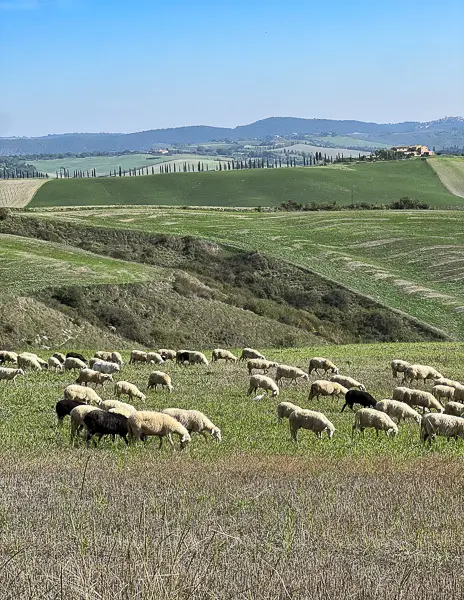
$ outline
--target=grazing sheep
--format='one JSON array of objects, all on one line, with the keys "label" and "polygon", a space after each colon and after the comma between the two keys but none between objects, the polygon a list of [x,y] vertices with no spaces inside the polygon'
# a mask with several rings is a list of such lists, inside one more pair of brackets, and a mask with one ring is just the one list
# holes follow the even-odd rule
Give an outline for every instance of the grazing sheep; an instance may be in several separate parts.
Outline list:
[{"label": "grazing sheep", "polygon": [[442,385],[433,385],[431,392],[435,398],[439,401],[443,399],[449,400],[453,400],[455,395],[455,388]]},{"label": "grazing sheep", "polygon": [[[112,413],[118,414],[128,417],[137,410],[133,407],[119,406],[117,407],[112,408],[107,412]],[[123,404],[125,403],[120,403]]]},{"label": "grazing sheep", "polygon": [[9,381],[13,381],[13,382],[16,387],[16,377],[19,375],[23,375],[25,374],[23,369],[19,368],[17,369],[5,367],[0,367],[0,381],[2,380]]},{"label": "grazing sheep", "polygon": [[101,403],[100,407],[102,410],[109,411],[115,409],[126,409],[132,412],[133,412],[137,409],[130,404],[126,403],[116,400],[106,400]]},{"label": "grazing sheep", "polygon": [[114,351],[111,353],[111,357],[110,362],[112,362],[117,363],[121,368],[124,364],[124,362],[120,353],[116,351]]},{"label": "grazing sheep", "polygon": [[445,406],[443,414],[453,415],[459,417],[463,416],[464,410],[464,404],[458,402],[450,401]]},{"label": "grazing sheep", "polygon": [[41,371],[42,367],[40,363],[35,356],[27,353],[23,353],[18,355],[17,363],[20,368],[24,370],[29,369]]},{"label": "grazing sheep", "polygon": [[374,397],[365,391],[360,390],[356,389],[351,389],[346,392],[345,397],[345,403],[341,410],[342,413],[347,406],[353,411],[354,404],[360,404],[363,408],[375,407],[377,402]]},{"label": "grazing sheep", "polygon": [[108,351],[96,351],[93,358],[97,359],[98,360],[111,361],[111,357],[112,353]]},{"label": "grazing sheep", "polygon": [[463,385],[460,382],[452,380],[445,378],[439,378],[434,381],[435,386],[436,385],[443,385],[448,387],[457,388]]},{"label": "grazing sheep", "polygon": [[165,362],[161,355],[159,353],[155,352],[148,352],[146,362],[150,363],[151,364],[162,364]]},{"label": "grazing sheep", "polygon": [[247,368],[250,376],[254,370],[260,370],[266,374],[272,367],[277,367],[277,363],[273,362],[263,359],[250,359],[247,363]]},{"label": "grazing sheep", "polygon": [[92,364],[92,369],[95,371],[106,374],[120,373],[120,366],[116,363],[98,360]]},{"label": "grazing sheep", "polygon": [[147,363],[147,352],[138,350],[132,350],[130,354],[130,357],[129,364],[134,364],[137,362]]},{"label": "grazing sheep", "polygon": [[385,413],[397,423],[408,418],[414,419],[419,425],[421,421],[421,416],[411,407],[403,402],[389,399],[385,399],[376,403],[374,408],[377,410]]},{"label": "grazing sheep", "polygon": [[114,393],[118,399],[121,395],[127,395],[131,401],[134,398],[140,399],[143,403],[146,399],[146,395],[141,392],[137,387],[137,386],[133,384],[126,381],[118,381],[114,386]]},{"label": "grazing sheep", "polygon": [[260,388],[265,390],[266,392],[271,391],[272,393],[272,397],[277,397],[279,394],[279,389],[277,385],[271,378],[264,375],[254,375],[250,377],[250,381],[249,388],[247,394],[249,395],[253,392]]},{"label": "grazing sheep", "polygon": [[175,360],[177,352],[175,350],[169,349],[159,349],[158,352],[162,357],[164,361],[171,360]]},{"label": "grazing sheep", "polygon": [[422,407],[424,415],[425,413],[425,409],[434,409],[438,412],[443,412],[443,407],[438,401],[431,393],[421,390],[414,389],[410,389],[409,393],[405,394],[403,401],[407,404],[411,406],[417,406]]},{"label": "grazing sheep", "polygon": [[119,364],[119,366],[123,366],[124,363],[121,354],[118,352],[99,351],[94,354],[94,358],[108,362],[113,362]]},{"label": "grazing sheep", "polygon": [[65,371],[72,370],[79,370],[83,369],[87,367],[86,363],[76,357],[67,357],[64,364],[64,369]]},{"label": "grazing sheep", "polygon": [[126,444],[128,444],[127,433],[128,435],[128,420],[126,416],[120,414],[97,410],[89,413],[84,417],[84,423],[87,430],[86,441],[87,445],[88,445],[93,436],[97,435],[99,442],[104,435],[109,435],[114,436],[118,435],[123,438]]},{"label": "grazing sheep", "polygon": [[185,350],[181,350],[176,352],[176,363],[179,364],[184,364],[189,362],[190,352]]},{"label": "grazing sheep", "polygon": [[404,373],[411,365],[410,363],[403,360],[397,359],[391,361],[391,365],[392,375],[396,380],[398,372],[399,373]]},{"label": "grazing sheep", "polygon": [[398,432],[398,427],[394,421],[386,413],[370,408],[362,408],[355,413],[355,420],[352,429],[352,438],[356,430],[359,429],[363,435],[366,428],[374,428],[378,437],[379,431],[384,431],[386,436],[394,437]]},{"label": "grazing sheep", "polygon": [[158,436],[160,441],[159,448],[162,446],[163,437],[166,436],[170,444],[174,447],[171,435],[175,432],[180,438],[180,445],[182,450],[191,440],[190,435],[185,427],[170,415],[153,411],[137,411],[128,418],[129,440],[134,441],[139,440],[147,436]]},{"label": "grazing sheep", "polygon": [[87,363],[87,359],[81,354],[76,352],[72,352],[72,351],[67,353],[65,358],[76,358],[80,360],[85,363]]},{"label": "grazing sheep", "polygon": [[80,433],[84,425],[84,418],[88,413],[96,410],[100,410],[99,408],[85,404],[77,406],[71,410],[70,415],[70,443],[73,444],[76,436]]},{"label": "grazing sheep", "polygon": [[458,436],[464,438],[464,419],[458,416],[443,414],[432,413],[423,417],[421,424],[421,439],[424,443],[428,441],[430,445],[436,436],[440,436],[447,437],[448,441],[453,437],[457,441]]},{"label": "grazing sheep", "polygon": [[311,374],[313,370],[319,375],[319,369],[321,369],[324,373],[331,372],[334,374],[338,374],[339,370],[332,361],[328,359],[320,357],[312,357],[309,362],[309,369],[308,373]]},{"label": "grazing sheep", "polygon": [[231,361],[235,363],[237,361],[237,357],[234,354],[229,351],[225,349],[214,349],[212,352],[212,362],[214,362],[220,360],[224,360],[227,362]]},{"label": "grazing sheep", "polygon": [[330,382],[336,382],[348,389],[357,388],[362,391],[366,391],[365,386],[356,380],[348,376],[339,375],[335,375],[330,378]]},{"label": "grazing sheep", "polygon": [[50,370],[61,371],[62,371],[64,366],[62,362],[52,355],[48,360],[48,366]]},{"label": "grazing sheep", "polygon": [[305,409],[301,409],[292,412],[289,417],[289,422],[291,437],[296,443],[298,430],[302,428],[315,432],[317,438],[322,438],[323,432],[327,432],[328,438],[331,439],[335,431],[335,427],[334,426],[323,413]]},{"label": "grazing sheep", "polygon": [[44,370],[48,370],[49,366],[48,361],[43,360],[42,358],[37,356],[38,355],[33,355],[36,359],[39,364]]},{"label": "grazing sheep", "polygon": [[209,418],[202,412],[195,410],[187,410],[176,408],[168,408],[161,411],[162,413],[167,414],[174,418],[186,428],[191,437],[193,433],[200,433],[207,441],[207,432],[218,442],[221,442],[221,432],[219,428],[213,424]]},{"label": "grazing sheep", "polygon": [[15,364],[17,364],[18,356],[18,354],[14,352],[10,351],[3,350],[1,351],[0,352],[0,364],[7,363],[7,362]]},{"label": "grazing sheep", "polygon": [[85,402],[79,400],[63,399],[56,403],[55,409],[57,414],[58,426],[62,426],[61,425],[65,416],[69,415],[74,408],[83,404],[85,404]]},{"label": "grazing sheep", "polygon": [[289,418],[293,412],[299,410],[303,410],[298,406],[289,402],[280,402],[277,407],[277,411],[278,423],[282,423],[283,418]]},{"label": "grazing sheep", "polygon": [[415,380],[423,380],[425,385],[427,379],[435,380],[444,377],[432,367],[427,365],[414,364],[409,366],[404,373],[404,376],[402,382],[404,383],[408,382],[411,383]]},{"label": "grazing sheep", "polygon": [[77,378],[75,382],[77,384],[84,384],[86,387],[88,383],[95,383],[95,390],[98,385],[104,386],[104,383],[113,381],[113,378],[111,374],[107,374],[94,370],[87,368],[83,368],[79,373]]},{"label": "grazing sheep", "polygon": [[79,385],[71,384],[66,387],[64,391],[64,398],[71,400],[78,400],[82,402],[99,406],[102,402],[102,400],[96,393],[92,388],[87,387]]},{"label": "grazing sheep", "polygon": [[56,352],[51,356],[56,359],[62,364],[64,364],[66,358],[65,355],[59,352]]},{"label": "grazing sheep", "polygon": [[209,363],[206,357],[203,353],[196,351],[192,351],[190,352],[189,353],[189,364],[201,364],[208,365]]},{"label": "grazing sheep", "polygon": [[265,357],[261,353],[254,349],[250,348],[244,348],[239,359],[239,361],[250,359],[260,359],[265,360]]},{"label": "grazing sheep", "polygon": [[464,404],[464,385],[461,385],[461,384],[455,387],[454,401],[463,402]]},{"label": "grazing sheep", "polygon": [[314,397],[318,400],[320,395],[324,397],[329,396],[333,396],[345,395],[349,391],[345,387],[340,384],[335,382],[331,382],[324,380],[317,380],[312,383],[310,390],[309,399],[311,401]]},{"label": "grazing sheep", "polygon": [[276,383],[280,385],[281,379],[289,379],[296,384],[298,380],[302,380],[309,381],[309,375],[299,368],[281,364],[277,365],[276,374]]},{"label": "grazing sheep", "polygon": [[410,393],[412,390],[406,387],[396,387],[393,391],[392,395],[392,399],[403,402],[407,404],[409,404],[409,399]]},{"label": "grazing sheep", "polygon": [[160,371],[155,371],[150,374],[148,382],[147,389],[153,388],[157,389],[157,385],[161,385],[161,388],[166,387],[170,393],[173,391],[173,386],[171,382],[171,377],[167,374]]}]

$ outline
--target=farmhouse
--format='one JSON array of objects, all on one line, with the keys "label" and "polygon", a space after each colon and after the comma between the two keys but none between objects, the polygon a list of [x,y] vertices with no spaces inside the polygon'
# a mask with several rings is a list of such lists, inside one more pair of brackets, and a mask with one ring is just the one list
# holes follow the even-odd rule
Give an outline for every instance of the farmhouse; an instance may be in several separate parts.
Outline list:
[{"label": "farmhouse", "polygon": [[396,152],[400,152],[410,156],[430,156],[434,154],[434,152],[430,150],[427,146],[423,145],[411,145],[409,146],[402,146],[392,147],[392,150]]}]

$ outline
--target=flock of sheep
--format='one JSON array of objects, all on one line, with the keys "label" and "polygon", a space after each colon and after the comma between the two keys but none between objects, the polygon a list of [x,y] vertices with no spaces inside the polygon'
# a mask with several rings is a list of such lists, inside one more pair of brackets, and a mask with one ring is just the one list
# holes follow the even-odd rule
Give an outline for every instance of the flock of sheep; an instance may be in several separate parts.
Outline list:
[{"label": "flock of sheep", "polygon": [[[416,381],[433,381],[431,392],[411,387],[395,387],[391,398],[378,401],[368,392],[363,384],[348,376],[339,374],[339,370],[333,362],[326,358],[316,357],[310,359],[308,372],[296,367],[276,363],[268,360],[259,352],[251,348],[244,348],[239,359],[226,349],[215,349],[212,353],[212,362],[222,360],[229,362],[246,361],[249,377],[248,395],[263,390],[254,400],[262,399],[269,391],[272,397],[278,397],[285,379],[290,382],[307,381],[314,372],[319,378],[320,372],[331,379],[317,379],[311,383],[308,401],[322,397],[344,397],[345,402],[341,410],[359,405],[352,428],[352,436],[358,430],[363,434],[368,427],[392,437],[398,433],[398,424],[406,419],[414,419],[420,426],[420,440],[431,442],[436,435],[452,438],[464,437],[464,384],[445,378],[435,368],[426,365],[410,364],[402,360],[392,360],[391,365],[393,379],[403,374],[403,383],[411,385]],[[70,415],[71,444],[83,430],[87,444],[95,435],[99,440],[106,435],[122,437],[126,443],[144,441],[150,436],[158,436],[161,447],[164,436],[173,447],[172,434],[179,436],[181,449],[187,446],[194,432],[221,441],[221,430],[201,411],[170,408],[161,411],[138,410],[131,404],[121,401],[122,396],[131,401],[145,402],[146,396],[135,384],[122,380],[114,382],[113,375],[119,374],[125,363],[118,352],[98,352],[88,361],[79,353],[69,351],[66,355],[56,352],[46,362],[35,354],[27,352],[18,354],[10,351],[0,351],[0,380],[16,382],[16,377],[24,375],[26,370],[51,370],[77,373],[77,380],[64,389],[63,397],[55,406],[59,425],[67,415]],[[299,428],[312,431],[320,438],[325,431],[331,440],[336,428],[323,413],[302,408],[289,402],[280,402],[277,407],[278,422],[288,417],[291,437],[296,441]],[[130,355],[130,364],[160,365],[170,360],[180,364],[209,365],[206,355],[198,351],[160,349],[157,353],[133,350]],[[171,376],[161,371],[153,371],[148,377],[147,390],[160,386],[169,392],[173,391]],[[95,391],[109,382],[113,383],[116,400],[103,400]],[[275,369],[275,379],[268,375],[270,369]]]}]

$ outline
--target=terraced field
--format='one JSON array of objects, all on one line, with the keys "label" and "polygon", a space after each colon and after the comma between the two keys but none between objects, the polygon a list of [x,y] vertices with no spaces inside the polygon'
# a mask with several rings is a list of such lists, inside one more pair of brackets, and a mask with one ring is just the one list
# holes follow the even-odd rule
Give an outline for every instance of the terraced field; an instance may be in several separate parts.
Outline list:
[{"label": "terraced field", "polygon": [[455,339],[464,339],[464,211],[384,211],[380,212],[352,211],[348,213],[267,213],[202,211],[169,209],[123,208],[116,210],[95,209],[74,211],[43,212],[44,217],[76,220],[94,226],[196,236],[250,250],[257,250],[263,253],[310,269],[353,290],[373,298],[380,303],[404,312],[443,331]]},{"label": "terraced field", "polygon": [[0,179],[0,207],[23,208],[29,203],[38,189],[50,180],[44,179]]},{"label": "terraced field", "polygon": [[464,198],[464,157],[436,157],[428,160],[429,163],[437,173],[441,181],[452,194]]}]

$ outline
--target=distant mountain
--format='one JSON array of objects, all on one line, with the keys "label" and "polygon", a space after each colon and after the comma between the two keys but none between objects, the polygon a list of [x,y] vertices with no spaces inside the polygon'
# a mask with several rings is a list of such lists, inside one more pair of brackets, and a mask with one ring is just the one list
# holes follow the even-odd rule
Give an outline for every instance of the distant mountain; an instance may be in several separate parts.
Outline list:
[{"label": "distant mountain", "polygon": [[272,117],[234,128],[225,128],[206,126],[194,126],[151,130],[126,134],[118,133],[70,133],[31,138],[0,138],[0,155],[51,154],[91,152],[100,151],[147,151],[154,145],[179,143],[192,144],[200,144],[215,140],[261,139],[272,136],[289,136],[293,134],[309,135],[332,132],[341,135],[348,135],[354,138],[391,144],[404,144],[421,143],[438,148],[464,145],[464,119],[460,117],[449,117],[425,123],[417,122],[406,122],[394,124],[381,124],[350,120],[306,119],[288,117]]}]

